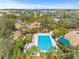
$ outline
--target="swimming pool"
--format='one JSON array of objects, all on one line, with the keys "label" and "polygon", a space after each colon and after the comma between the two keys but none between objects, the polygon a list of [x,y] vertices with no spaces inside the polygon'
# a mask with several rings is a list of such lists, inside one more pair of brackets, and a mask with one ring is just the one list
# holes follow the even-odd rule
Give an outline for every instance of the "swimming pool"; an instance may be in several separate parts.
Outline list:
[{"label": "swimming pool", "polygon": [[58,42],[64,45],[70,45],[70,43],[68,39],[67,39],[63,36],[59,38],[58,37]]},{"label": "swimming pool", "polygon": [[52,44],[51,39],[49,35],[38,35],[38,49],[41,50],[46,50],[46,51],[50,49],[52,46]]},{"label": "swimming pool", "polygon": [[32,40],[33,45],[35,45],[39,51],[44,52],[49,52],[47,51],[52,50],[56,51],[57,50],[57,46],[55,41],[50,33],[36,33],[38,34],[34,34]]}]

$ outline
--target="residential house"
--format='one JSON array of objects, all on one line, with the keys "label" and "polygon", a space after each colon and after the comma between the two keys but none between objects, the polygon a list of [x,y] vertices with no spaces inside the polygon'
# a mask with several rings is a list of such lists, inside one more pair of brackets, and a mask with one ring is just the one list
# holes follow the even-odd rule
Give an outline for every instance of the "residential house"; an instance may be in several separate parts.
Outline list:
[{"label": "residential house", "polygon": [[63,36],[58,38],[57,41],[62,44],[65,45],[71,45],[75,47],[79,47],[79,31],[78,31],[72,30],[74,31],[71,31]]},{"label": "residential house", "polygon": [[79,46],[79,31],[72,30],[74,31],[71,31],[65,35],[64,34],[65,38],[66,38],[70,41],[71,45],[73,45],[75,47]]},{"label": "residential house", "polygon": [[40,23],[36,22],[31,23],[27,24],[26,23],[26,27],[29,29],[38,29],[40,27]]},{"label": "residential house", "polygon": [[16,20],[15,27],[18,31],[20,29],[23,27],[24,23],[20,20]]}]

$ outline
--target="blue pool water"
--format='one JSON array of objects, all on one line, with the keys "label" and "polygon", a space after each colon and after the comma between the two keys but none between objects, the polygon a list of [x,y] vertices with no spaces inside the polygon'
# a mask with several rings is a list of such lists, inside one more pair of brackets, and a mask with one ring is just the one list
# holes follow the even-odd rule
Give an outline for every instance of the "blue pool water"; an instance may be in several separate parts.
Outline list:
[{"label": "blue pool water", "polygon": [[59,38],[58,41],[60,43],[64,45],[70,45],[70,44],[69,40],[65,38],[63,36]]},{"label": "blue pool water", "polygon": [[41,50],[46,50],[46,51],[50,49],[52,46],[52,44],[51,39],[49,35],[39,35],[38,38],[38,49]]}]

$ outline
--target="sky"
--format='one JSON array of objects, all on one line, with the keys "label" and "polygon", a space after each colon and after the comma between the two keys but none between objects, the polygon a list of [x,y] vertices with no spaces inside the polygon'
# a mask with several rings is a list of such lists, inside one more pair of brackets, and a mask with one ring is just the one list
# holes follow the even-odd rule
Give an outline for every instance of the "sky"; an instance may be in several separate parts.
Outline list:
[{"label": "sky", "polygon": [[12,9],[14,8],[15,9],[79,9],[79,0],[0,0],[0,9],[7,9],[5,8],[9,9],[13,8]]}]

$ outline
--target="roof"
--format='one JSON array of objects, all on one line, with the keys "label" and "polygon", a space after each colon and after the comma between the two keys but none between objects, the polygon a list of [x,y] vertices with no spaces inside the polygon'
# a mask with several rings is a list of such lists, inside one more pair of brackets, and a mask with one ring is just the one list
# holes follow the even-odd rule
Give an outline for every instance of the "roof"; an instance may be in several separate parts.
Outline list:
[{"label": "roof", "polygon": [[[49,59],[46,57],[32,57],[32,59]],[[31,59],[28,57],[24,58],[27,59]]]},{"label": "roof", "polygon": [[40,27],[40,23],[36,22],[32,22],[34,23],[26,24],[26,26],[30,29],[35,29]]},{"label": "roof", "polygon": [[75,46],[75,48],[78,44],[79,46],[79,31],[78,31],[72,30],[74,31],[71,31],[65,35],[64,34],[65,38],[66,38],[70,41],[71,45]]}]

